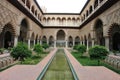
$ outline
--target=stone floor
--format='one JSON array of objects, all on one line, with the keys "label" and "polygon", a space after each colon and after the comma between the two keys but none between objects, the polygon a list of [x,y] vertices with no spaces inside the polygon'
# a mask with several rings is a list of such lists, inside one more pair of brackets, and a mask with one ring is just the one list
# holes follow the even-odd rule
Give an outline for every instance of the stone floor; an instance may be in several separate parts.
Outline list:
[{"label": "stone floor", "polygon": [[49,53],[49,55],[44,58],[41,62],[36,65],[16,65],[2,72],[0,72],[0,80],[36,80],[39,75],[42,71],[44,67],[45,67],[47,63],[55,53],[57,50],[56,48],[54,51],[53,49],[53,51]]},{"label": "stone floor", "polygon": [[120,75],[102,66],[83,66],[71,55],[67,49],[65,49],[65,52],[69,59],[77,75],[79,79],[80,80],[120,80]]},{"label": "stone floor", "polygon": [[[41,62],[36,65],[17,65],[10,68],[2,72],[0,72],[0,80],[36,80],[39,75],[40,74],[47,63],[55,53],[58,50],[56,49],[52,51],[51,51],[49,55],[44,58]],[[67,49],[65,49],[65,53],[68,57],[77,75],[79,79],[80,80],[120,80],[120,75],[102,66],[99,67],[95,66],[97,67],[89,66],[83,66],[69,53]]]}]

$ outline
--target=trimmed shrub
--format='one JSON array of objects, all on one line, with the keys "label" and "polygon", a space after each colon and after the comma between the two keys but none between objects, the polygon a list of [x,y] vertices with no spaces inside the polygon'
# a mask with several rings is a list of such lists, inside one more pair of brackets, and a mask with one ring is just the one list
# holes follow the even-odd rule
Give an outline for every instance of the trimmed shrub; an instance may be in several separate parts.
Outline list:
[{"label": "trimmed shrub", "polygon": [[11,52],[11,56],[12,56],[16,59],[20,59],[22,61],[26,58],[31,57],[32,53],[31,50],[29,50],[27,45],[25,43],[21,42],[19,42],[17,46],[13,48]]},{"label": "trimmed shrub", "polygon": [[78,50],[78,45],[76,45],[72,48],[75,50]]},{"label": "trimmed shrub", "polygon": [[36,44],[34,47],[34,49],[33,49],[38,55],[42,53],[43,51],[43,49],[41,45],[40,44]]},{"label": "trimmed shrub", "polygon": [[78,45],[78,52],[82,53],[82,55],[85,51],[86,53],[86,46],[82,45]]},{"label": "trimmed shrub", "polygon": [[80,56],[83,56],[83,53],[87,52],[86,51],[86,46],[82,45],[76,45],[72,48],[78,51],[79,54],[80,52]]},{"label": "trimmed shrub", "polygon": [[98,66],[100,62],[100,60],[106,59],[105,58],[108,54],[109,53],[105,47],[103,46],[99,46],[97,45],[89,49],[89,54],[91,59],[95,59],[98,60]]},{"label": "trimmed shrub", "polygon": [[49,45],[46,43],[45,43],[41,46],[45,49],[49,48]]}]

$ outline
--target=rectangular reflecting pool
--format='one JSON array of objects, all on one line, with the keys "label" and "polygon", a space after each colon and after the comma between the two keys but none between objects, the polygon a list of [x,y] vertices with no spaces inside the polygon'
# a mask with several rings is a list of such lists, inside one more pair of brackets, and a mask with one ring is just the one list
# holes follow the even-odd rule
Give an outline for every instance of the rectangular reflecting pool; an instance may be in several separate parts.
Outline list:
[{"label": "rectangular reflecting pool", "polygon": [[63,49],[58,49],[58,51],[56,53],[54,58],[53,59],[53,60],[47,70],[45,74],[42,79],[43,80],[74,80],[74,78],[70,69],[69,65],[65,56],[64,51]]}]

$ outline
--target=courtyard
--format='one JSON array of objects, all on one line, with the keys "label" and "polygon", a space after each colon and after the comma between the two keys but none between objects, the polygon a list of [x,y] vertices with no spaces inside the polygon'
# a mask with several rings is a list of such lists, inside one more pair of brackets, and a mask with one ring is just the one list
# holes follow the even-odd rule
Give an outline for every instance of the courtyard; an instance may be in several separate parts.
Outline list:
[{"label": "courtyard", "polygon": [[[48,76],[47,80],[52,80],[50,79],[54,80],[58,79],[61,80],[65,79],[65,76],[66,78],[68,73],[63,74],[63,73],[60,75],[57,71],[54,75],[52,71],[52,75],[51,73],[50,75],[51,72],[46,75],[46,73],[45,75],[47,69],[46,70],[47,66],[49,71],[49,62],[51,66],[51,69],[53,65],[53,70],[57,70],[55,69],[55,65],[59,64],[59,65],[58,69],[62,69],[60,70],[64,71],[67,69],[63,66],[67,64],[64,62],[66,61],[61,61],[63,57],[60,58],[60,62],[58,62],[55,60],[57,62],[52,62],[52,63],[50,62],[54,55],[56,54],[57,50],[58,49],[55,49],[53,50],[41,61],[36,65],[16,65],[10,68],[5,70],[5,71],[0,72],[0,80],[41,80],[44,75]],[[84,66],[77,61],[70,53],[67,49],[64,49],[65,54],[64,56],[66,55],[68,61],[69,59],[69,67],[70,65],[72,66],[71,70],[73,70],[72,73],[74,75],[74,79],[72,80],[81,80],[79,79],[86,80],[105,80],[103,79],[108,80],[119,80],[120,78],[119,74],[116,73],[103,66]],[[59,75],[55,77],[57,78],[52,77],[55,79],[50,78],[50,76],[54,76],[57,75]],[[69,78],[72,76],[68,76],[68,78],[72,79],[73,78]],[[64,78],[60,78],[62,76]],[[62,62],[62,64],[60,63]],[[61,64],[61,68],[60,66]],[[59,58],[59,55],[58,56]],[[62,68],[63,67],[65,68]],[[111,75],[113,76],[110,76]]]},{"label": "courtyard", "polygon": [[[85,0],[81,2],[78,2],[82,0],[69,0],[71,1],[63,0],[23,0],[0,0],[0,80],[120,80],[120,15],[120,0]],[[53,11],[48,10],[52,7]]]}]

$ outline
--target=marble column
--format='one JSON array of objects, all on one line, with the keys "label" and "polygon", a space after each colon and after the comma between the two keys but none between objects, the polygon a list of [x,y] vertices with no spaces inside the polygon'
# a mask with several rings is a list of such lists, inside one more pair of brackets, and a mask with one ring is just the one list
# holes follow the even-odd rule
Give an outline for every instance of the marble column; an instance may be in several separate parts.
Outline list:
[{"label": "marble column", "polygon": [[85,45],[85,41],[83,39],[83,45]]},{"label": "marble column", "polygon": [[34,47],[35,45],[35,39],[34,41]]},{"label": "marble column", "polygon": [[65,20],[65,26],[67,26],[67,20]]},{"label": "marble column", "polygon": [[47,40],[47,44],[49,44],[49,40]]},{"label": "marble column", "polygon": [[105,46],[108,50],[109,52],[109,37],[105,37]]},{"label": "marble column", "polygon": [[73,48],[75,45],[75,41],[73,39]]},{"label": "marble column", "polygon": [[87,51],[89,48],[89,40],[87,40]]},{"label": "marble column", "polygon": [[68,48],[68,41],[66,39],[66,48]]},{"label": "marble column", "polygon": [[40,39],[40,45],[42,45],[42,41]]},{"label": "marble column", "polygon": [[37,44],[39,44],[39,38],[37,41]]},{"label": "marble column", "polygon": [[92,39],[92,48],[94,45],[94,39]]},{"label": "marble column", "polygon": [[80,41],[80,45],[82,45],[82,41]]},{"label": "marble column", "polygon": [[28,49],[30,49],[30,39],[28,39]]},{"label": "marble column", "polygon": [[56,40],[54,40],[54,48],[56,48]]},{"label": "marble column", "polygon": [[15,36],[14,39],[14,47],[16,47],[18,43],[18,36]]}]

